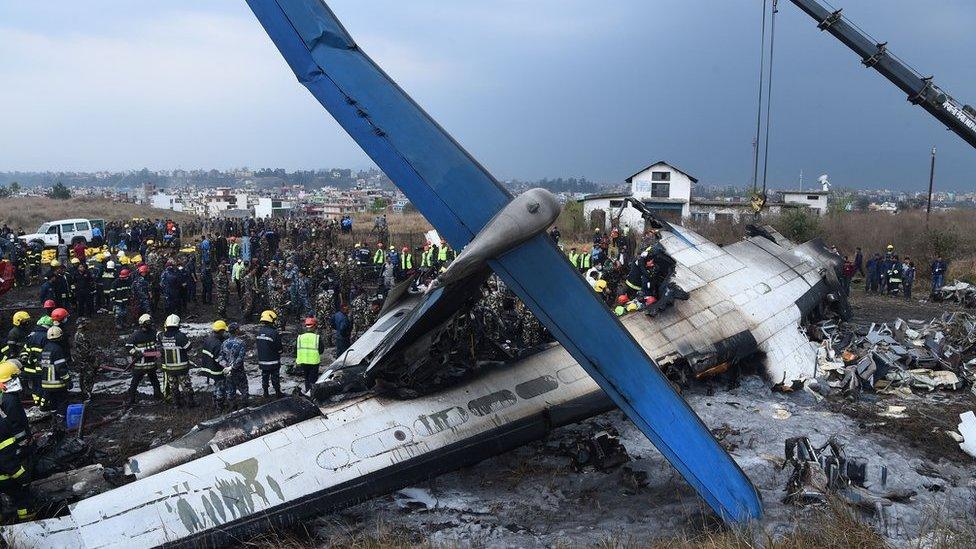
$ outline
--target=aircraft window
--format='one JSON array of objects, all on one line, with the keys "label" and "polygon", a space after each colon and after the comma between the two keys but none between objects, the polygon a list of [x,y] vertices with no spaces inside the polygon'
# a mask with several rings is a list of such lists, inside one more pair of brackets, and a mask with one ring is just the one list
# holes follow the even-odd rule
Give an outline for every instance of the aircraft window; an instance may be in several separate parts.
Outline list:
[{"label": "aircraft window", "polygon": [[400,319],[404,316],[406,311],[401,310],[396,313],[384,321],[373,330],[379,332],[384,332],[386,331],[398,323]]},{"label": "aircraft window", "polygon": [[516,385],[515,389],[518,396],[524,399],[529,399],[553,390],[558,387],[558,382],[552,376],[546,375]]}]

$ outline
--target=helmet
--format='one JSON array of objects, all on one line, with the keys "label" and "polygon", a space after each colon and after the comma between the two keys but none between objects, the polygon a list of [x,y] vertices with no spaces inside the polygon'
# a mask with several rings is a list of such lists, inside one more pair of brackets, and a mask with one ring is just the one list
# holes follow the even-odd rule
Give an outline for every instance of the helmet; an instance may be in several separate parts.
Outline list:
[{"label": "helmet", "polygon": [[407,253],[405,252],[409,252],[409,248],[405,246],[402,248],[402,252]]},{"label": "helmet", "polygon": [[894,249],[894,246],[892,244],[888,244],[887,246],[887,250],[889,250],[889,251]]},{"label": "helmet", "polygon": [[125,257],[125,253],[123,250],[119,250],[115,256],[121,259],[121,258]]},{"label": "helmet", "polygon": [[123,265],[127,265],[130,264],[130,259],[126,256],[122,255],[119,259],[119,263]]},{"label": "helmet", "polygon": [[152,319],[151,315],[147,314],[142,314],[138,319],[138,325],[142,325],[153,322],[152,321]]},{"label": "helmet", "polygon": [[111,270],[113,270],[115,267],[115,262],[110,260],[106,263],[106,269]]},{"label": "helmet", "polygon": [[143,264],[139,266],[137,270],[139,274],[144,276],[149,274],[150,270],[148,266]]},{"label": "helmet", "polygon": [[12,324],[15,326],[20,326],[24,322],[30,320],[30,315],[25,311],[17,311],[12,318]]},{"label": "helmet", "polygon": [[175,314],[170,314],[165,320],[164,327],[168,328],[173,327],[179,327],[181,320],[179,316]]},{"label": "helmet", "polygon": [[130,276],[131,272],[129,269],[122,269],[120,273],[119,274],[120,279],[124,280],[126,279]]},{"label": "helmet", "polygon": [[654,304],[657,300],[657,298],[653,296],[648,296],[645,300],[645,305],[649,306]]},{"label": "helmet", "polygon": [[80,260],[76,257],[74,257],[70,259],[70,264],[74,265],[78,265],[80,262]]},{"label": "helmet", "polygon": [[21,372],[20,368],[18,365],[19,361],[11,360],[0,362],[0,383],[6,383],[12,378],[18,376]]},{"label": "helmet", "polygon": [[103,253],[98,254],[97,259],[98,261],[102,261],[104,262],[109,256],[108,254],[103,252]]},{"label": "helmet", "polygon": [[629,312],[633,312],[638,310],[638,306],[636,303],[630,302],[626,307],[626,311]]},{"label": "helmet", "polygon": [[56,303],[53,299],[48,299],[43,302],[43,308],[48,309],[52,309],[56,307]]},{"label": "helmet", "polygon": [[228,326],[226,322],[222,320],[218,320],[213,323],[212,328],[212,332],[222,332],[227,330]]},{"label": "helmet", "polygon": [[304,322],[304,326],[307,328],[315,328],[317,325],[317,319],[313,317],[307,317]]},{"label": "helmet", "polygon": [[622,305],[626,304],[629,300],[626,294],[621,294],[623,295],[618,296],[616,301],[618,305]]},{"label": "helmet", "polygon": [[600,279],[602,280],[597,280],[594,286],[595,291],[599,293],[601,293],[606,290],[607,286],[607,282],[608,281]]},{"label": "helmet", "polygon": [[261,313],[260,318],[260,322],[273,322],[277,319],[278,315],[272,310],[266,310]]},{"label": "helmet", "polygon": [[390,245],[389,248],[390,251],[395,251],[395,247],[392,245]]},{"label": "helmet", "polygon": [[45,315],[38,319],[36,325],[42,327],[49,327],[53,326],[53,322],[50,316]]},{"label": "helmet", "polygon": [[63,322],[68,316],[68,311],[63,308],[57,308],[52,311],[50,316],[53,322]]},{"label": "helmet", "polygon": [[55,340],[60,338],[63,336],[63,332],[61,328],[57,326],[53,326],[48,328],[46,336],[48,340]]},{"label": "helmet", "polygon": [[60,261],[56,260],[58,259],[54,259],[50,261],[50,267],[55,268],[60,267],[61,265]]},{"label": "helmet", "polygon": [[146,245],[150,245],[150,246],[154,244],[154,240],[153,239],[149,239],[146,241]]}]

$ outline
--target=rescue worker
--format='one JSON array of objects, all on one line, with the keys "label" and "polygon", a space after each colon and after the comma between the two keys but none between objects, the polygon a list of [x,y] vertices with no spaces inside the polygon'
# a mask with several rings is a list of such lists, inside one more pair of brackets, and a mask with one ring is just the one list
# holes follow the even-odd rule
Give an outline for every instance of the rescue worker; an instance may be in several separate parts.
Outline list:
[{"label": "rescue worker", "polygon": [[184,396],[191,407],[195,406],[192,387],[189,376],[189,356],[191,343],[187,336],[180,330],[180,317],[171,313],[164,321],[164,330],[156,336],[162,359],[163,379],[163,393],[165,398],[179,407],[184,405]]},{"label": "rescue worker", "polygon": [[224,341],[221,347],[218,363],[224,367],[223,372],[226,377],[227,398],[231,401],[231,409],[238,409],[237,395],[240,394],[244,407],[248,404],[249,396],[248,382],[245,367],[246,347],[243,341],[239,336],[239,326],[236,322],[228,325],[228,336]]},{"label": "rescue worker", "polygon": [[105,267],[101,273],[99,286],[101,290],[99,307],[97,312],[102,313],[107,312],[107,309],[112,306],[112,294],[116,277],[115,262],[110,260],[105,263]]},{"label": "rescue worker", "polygon": [[49,316],[42,316],[37,322],[32,332],[28,337],[25,345],[26,349],[26,360],[23,364],[23,380],[26,384],[27,393],[31,395],[34,406],[41,406],[43,402],[43,392],[41,388],[41,380],[40,357],[47,339],[47,329],[53,326],[53,322]]},{"label": "rescue worker", "polygon": [[130,279],[131,271],[125,268],[120,271],[118,279],[115,282],[112,291],[112,299],[116,329],[121,331],[126,328],[129,304],[132,293],[131,281]]},{"label": "rescue worker", "polygon": [[449,261],[453,260],[456,256],[456,254],[447,243],[446,239],[442,238],[437,251],[437,264],[438,268],[443,267]]},{"label": "rescue worker", "polygon": [[261,370],[263,394],[266,399],[269,395],[269,384],[274,387],[275,393],[278,398],[282,396],[280,384],[281,353],[283,348],[279,332],[274,326],[278,316],[273,310],[266,310],[261,313],[260,320],[260,326],[256,338],[255,344],[259,369]]},{"label": "rescue worker", "polygon": [[30,321],[30,315],[25,311],[16,311],[12,317],[12,327],[8,332],[6,339],[2,347],[0,347],[0,362],[12,359],[22,360],[26,350],[25,346],[28,336],[27,327],[26,323]]},{"label": "rescue worker", "polygon": [[21,402],[20,392],[22,388],[19,377],[20,373],[19,360],[0,361],[0,392],[2,396],[0,403],[0,492],[8,496],[16,509],[17,522],[32,520],[29,486],[31,477],[30,470],[30,426]]},{"label": "rescue worker", "polygon": [[142,314],[138,319],[138,327],[131,335],[126,343],[132,366],[132,376],[128,392],[127,406],[133,406],[136,402],[139,385],[144,377],[148,378],[152,387],[154,398],[159,401],[163,396],[157,372],[158,366],[157,362],[160,356],[160,352],[157,343],[157,335],[150,314]]},{"label": "rescue worker", "polygon": [[136,306],[137,313],[140,317],[143,315],[150,314],[152,310],[151,303],[151,295],[149,279],[150,273],[150,268],[144,264],[137,267],[137,273],[133,278],[131,285],[132,293]]},{"label": "rescue worker", "polygon": [[70,356],[66,349],[66,344],[62,328],[58,326],[53,326],[47,329],[46,341],[40,356],[41,387],[43,394],[43,409],[54,411],[53,428],[54,432],[63,431],[65,427],[65,418],[68,401],[68,391],[71,385],[70,366]]},{"label": "rescue worker", "polygon": [[386,262],[386,254],[384,250],[382,242],[378,242],[374,253],[372,257],[372,264],[374,269],[377,273],[381,273],[384,266]]},{"label": "rescue worker", "polygon": [[421,263],[420,265],[421,269],[428,270],[433,268],[434,264],[434,250],[432,246],[428,243],[423,247],[423,251],[421,254]]},{"label": "rescue worker", "polygon": [[413,261],[413,255],[408,247],[403,247],[399,256],[399,261],[397,277],[400,280],[407,278],[413,273],[414,266]]},{"label": "rescue worker", "polygon": [[298,336],[296,344],[296,365],[301,368],[304,380],[304,388],[307,395],[311,396],[313,388],[317,379],[321,356],[325,350],[325,340],[317,333],[317,320],[313,316],[304,320],[304,332]]},{"label": "rescue worker", "polygon": [[218,362],[223,343],[226,338],[228,326],[224,320],[218,320],[213,323],[211,332],[204,340],[201,346],[200,355],[201,362],[199,366],[200,373],[213,381],[212,396],[212,405],[215,411],[223,412],[227,395],[226,375],[224,373],[224,369]]},{"label": "rescue worker", "polygon": [[74,273],[72,283],[76,307],[76,312],[79,317],[91,317],[94,313],[94,300],[93,296],[94,278],[86,263],[80,263]]}]

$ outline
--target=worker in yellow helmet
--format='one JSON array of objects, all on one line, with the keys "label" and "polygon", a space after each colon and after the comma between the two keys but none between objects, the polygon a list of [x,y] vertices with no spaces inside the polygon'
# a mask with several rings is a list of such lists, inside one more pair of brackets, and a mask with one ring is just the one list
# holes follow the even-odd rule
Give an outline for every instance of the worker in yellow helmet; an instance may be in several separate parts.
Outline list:
[{"label": "worker in yellow helmet", "polygon": [[26,311],[16,311],[12,317],[12,327],[8,332],[6,339],[0,347],[0,361],[11,359],[22,359],[26,349],[25,344],[29,335],[28,330],[29,326],[30,316]]},{"label": "worker in yellow helmet", "polygon": [[27,521],[33,518],[30,508],[30,494],[28,488],[30,480],[29,462],[30,452],[30,426],[21,402],[20,362],[14,359],[0,362],[0,412],[0,477],[0,492],[8,496],[16,509],[18,521]]}]

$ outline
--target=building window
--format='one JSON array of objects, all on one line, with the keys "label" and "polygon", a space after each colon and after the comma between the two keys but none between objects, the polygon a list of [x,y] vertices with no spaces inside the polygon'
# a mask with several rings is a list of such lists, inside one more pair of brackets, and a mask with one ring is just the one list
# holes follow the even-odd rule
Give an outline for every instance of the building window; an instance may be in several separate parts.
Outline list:
[{"label": "building window", "polygon": [[670,177],[671,173],[669,172],[659,172],[655,171],[657,172],[652,172],[652,181],[670,181]]},{"label": "building window", "polygon": [[817,201],[819,200],[819,196],[817,195],[808,195],[807,198],[807,200],[812,201]]},{"label": "building window", "polygon": [[652,182],[651,197],[666,198],[670,197],[670,183],[662,183],[654,182],[653,184]]},{"label": "building window", "polygon": [[709,221],[709,216],[707,212],[692,212],[691,217],[692,221],[702,223]]},{"label": "building window", "polygon": [[623,205],[623,200],[610,200],[609,205],[612,208],[621,208]]}]

